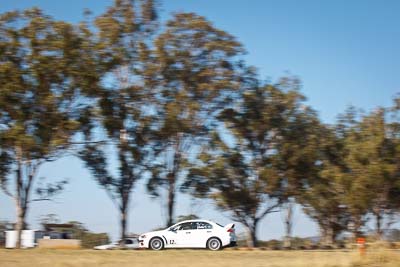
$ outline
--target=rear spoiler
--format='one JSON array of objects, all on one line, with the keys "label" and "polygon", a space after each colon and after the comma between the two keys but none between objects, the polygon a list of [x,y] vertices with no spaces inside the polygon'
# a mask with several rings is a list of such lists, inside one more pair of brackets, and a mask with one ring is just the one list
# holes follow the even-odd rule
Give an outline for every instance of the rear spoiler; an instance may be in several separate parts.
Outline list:
[{"label": "rear spoiler", "polygon": [[225,224],[224,229],[232,229],[236,226],[235,225],[234,223],[230,223],[226,225]]}]

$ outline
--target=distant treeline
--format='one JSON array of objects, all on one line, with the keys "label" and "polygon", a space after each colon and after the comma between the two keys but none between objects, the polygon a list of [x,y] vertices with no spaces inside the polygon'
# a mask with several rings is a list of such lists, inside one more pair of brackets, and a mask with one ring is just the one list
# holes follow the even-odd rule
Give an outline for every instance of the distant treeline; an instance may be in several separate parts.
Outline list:
[{"label": "distant treeline", "polygon": [[340,233],[350,231],[356,236],[361,235],[366,222],[372,217],[376,223],[376,234],[381,237],[383,228],[387,228],[399,211],[400,197],[400,144],[399,117],[400,99],[395,97],[393,107],[381,107],[365,114],[352,108],[345,111],[334,125],[323,124],[300,92],[301,82],[297,77],[284,77],[275,82],[260,81],[257,72],[243,60],[244,48],[232,35],[216,27],[203,17],[193,13],[176,13],[167,22],[159,21],[154,1],[117,0],[102,14],[95,17],[86,10],[84,22],[73,24],[50,17],[37,8],[0,14],[0,183],[4,192],[15,200],[17,211],[16,231],[25,228],[27,211],[32,201],[48,200],[64,188],[66,181],[40,181],[37,176],[40,166],[69,154],[75,155],[82,159],[94,178],[106,191],[119,210],[121,237],[126,235],[127,214],[134,186],[139,179],[147,179],[148,192],[157,197],[166,196],[167,216],[166,226],[173,224],[176,195],[181,192],[214,200],[217,207],[229,213],[234,221],[242,223],[249,231],[250,245],[257,246],[256,232],[261,220],[273,211],[285,210],[286,245],[290,246],[293,204],[298,203],[319,226],[326,243],[333,244]]}]

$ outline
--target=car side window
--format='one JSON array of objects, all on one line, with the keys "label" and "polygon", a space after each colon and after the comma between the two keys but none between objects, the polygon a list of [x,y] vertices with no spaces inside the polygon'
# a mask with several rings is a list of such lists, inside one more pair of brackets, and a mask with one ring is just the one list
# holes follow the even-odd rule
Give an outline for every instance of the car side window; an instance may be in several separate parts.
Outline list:
[{"label": "car side window", "polygon": [[182,223],[178,229],[179,230],[191,230],[196,229],[192,226],[194,226],[194,224],[189,222],[187,223]]},{"label": "car side window", "polygon": [[197,229],[212,229],[212,225],[206,222],[199,222],[195,223],[197,224]]},{"label": "car side window", "polygon": [[188,230],[192,230],[197,228],[196,223],[190,222],[186,222],[188,223],[183,223],[179,224],[172,228],[170,229],[173,231]]}]

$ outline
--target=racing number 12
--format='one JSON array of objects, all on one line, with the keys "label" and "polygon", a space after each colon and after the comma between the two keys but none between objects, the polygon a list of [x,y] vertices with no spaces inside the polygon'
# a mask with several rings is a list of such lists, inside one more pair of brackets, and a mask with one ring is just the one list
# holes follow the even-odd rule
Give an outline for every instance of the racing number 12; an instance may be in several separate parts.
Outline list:
[{"label": "racing number 12", "polygon": [[173,240],[169,240],[169,242],[171,245],[175,244],[175,241]]}]

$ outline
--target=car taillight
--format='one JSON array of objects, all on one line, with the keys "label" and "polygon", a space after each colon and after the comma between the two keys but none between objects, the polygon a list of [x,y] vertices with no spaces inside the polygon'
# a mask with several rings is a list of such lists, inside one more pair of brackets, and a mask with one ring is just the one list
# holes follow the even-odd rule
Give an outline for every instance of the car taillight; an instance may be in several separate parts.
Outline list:
[{"label": "car taillight", "polygon": [[227,230],[227,232],[232,233],[235,231],[233,230],[235,229],[231,228]]}]

